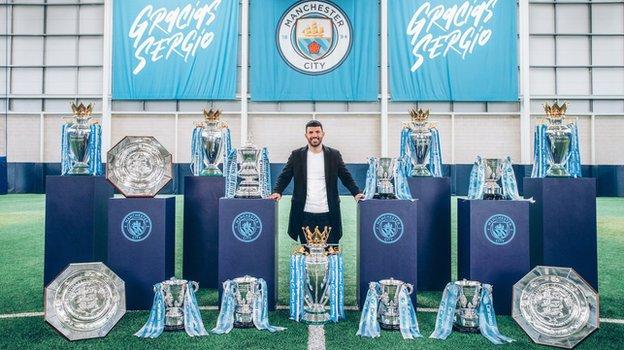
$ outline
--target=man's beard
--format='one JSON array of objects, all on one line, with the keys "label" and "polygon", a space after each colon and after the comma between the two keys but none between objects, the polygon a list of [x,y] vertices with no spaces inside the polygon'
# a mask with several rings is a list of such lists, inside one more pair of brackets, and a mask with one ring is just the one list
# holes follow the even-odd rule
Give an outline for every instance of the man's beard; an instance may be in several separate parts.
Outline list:
[{"label": "man's beard", "polygon": [[309,139],[308,141],[310,145],[315,147],[321,144],[322,140],[323,139],[317,138],[311,138],[313,139]]}]

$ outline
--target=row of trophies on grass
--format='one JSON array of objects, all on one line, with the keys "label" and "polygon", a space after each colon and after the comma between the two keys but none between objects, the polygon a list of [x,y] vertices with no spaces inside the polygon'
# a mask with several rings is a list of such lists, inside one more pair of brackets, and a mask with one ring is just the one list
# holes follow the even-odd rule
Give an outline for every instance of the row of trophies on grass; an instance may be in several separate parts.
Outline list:
[{"label": "row of trophies on grass", "polygon": [[[232,148],[228,125],[220,119],[221,112],[213,109],[204,112],[205,121],[195,124],[191,142],[191,170],[194,176],[226,176],[226,197],[251,198],[266,198],[270,192],[270,165],[266,148],[259,148],[249,141],[237,150]],[[429,122],[429,111],[420,109],[410,111],[411,121],[404,124],[401,134],[399,158],[369,158],[369,167],[365,194],[367,198],[410,198],[406,180],[408,176],[427,177],[442,177],[442,162],[439,133],[434,123]],[[172,156],[154,137],[127,136],[107,153],[106,173],[110,181],[127,197],[152,197],[172,179]],[[580,159],[578,147],[578,132],[575,123],[564,124],[567,103],[560,105],[544,105],[548,125],[540,124],[535,131],[533,177],[580,177]],[[93,105],[72,104],[74,119],[62,127],[62,175],[101,175],[103,171],[101,161],[101,127],[96,123],[90,124]],[[477,195],[484,199],[515,199],[513,195],[505,196],[504,191],[506,168],[513,172],[510,159],[482,159],[478,157],[471,178],[471,187],[475,181],[480,186]],[[503,189],[497,184],[503,179]],[[218,168],[223,162],[223,172]]]},{"label": "row of trophies on grass", "polygon": [[[598,295],[573,269],[538,266],[514,285],[513,318],[536,343],[571,348],[598,328]],[[124,282],[102,262],[71,264],[46,288],[45,320],[70,340],[105,337],[126,312]],[[449,283],[446,287],[439,305],[435,328],[430,338],[445,340],[453,330],[471,333],[480,333],[495,345],[514,341],[499,332],[492,297],[492,286],[476,281],[463,280]],[[380,336],[381,330],[398,330],[404,339],[421,338],[415,309],[409,296],[414,292],[411,284],[389,278],[371,283],[362,310],[357,335],[372,338]],[[190,336],[207,336],[196,297],[200,285],[196,282],[172,278],[155,285],[153,304],[147,322],[134,336],[144,338],[156,338],[166,331],[184,330]],[[332,303],[330,290],[332,286],[330,260],[332,256],[341,254],[340,250],[326,244],[331,228],[309,230],[306,226],[303,231],[308,242],[294,253],[304,258],[304,275],[303,320],[311,329],[322,330],[325,323],[331,320],[328,303]],[[286,329],[270,325],[268,317],[267,285],[263,279],[250,276],[243,276],[223,282],[220,312],[212,334],[227,334],[234,328],[255,328],[273,333]],[[310,342],[316,340],[310,331],[309,348],[314,347]],[[291,319],[299,321],[291,309]]]}]

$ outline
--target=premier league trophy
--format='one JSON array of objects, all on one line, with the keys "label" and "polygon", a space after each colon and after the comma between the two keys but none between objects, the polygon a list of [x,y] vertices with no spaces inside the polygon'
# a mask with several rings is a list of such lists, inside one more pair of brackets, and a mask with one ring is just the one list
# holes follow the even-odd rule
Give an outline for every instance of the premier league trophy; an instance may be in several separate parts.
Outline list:
[{"label": "premier league trophy", "polygon": [[72,103],[73,120],[63,126],[62,133],[62,148],[61,152],[62,160],[62,175],[99,175],[102,171],[100,162],[101,132],[101,127],[95,123],[89,123],[93,109],[93,103],[86,106],[82,103],[78,105]]},{"label": "premier league trophy", "polygon": [[256,277],[244,276],[233,279],[233,290],[235,302],[234,321],[234,327],[239,328],[250,328],[254,327],[253,316],[254,304],[256,299],[261,297],[261,285]]},{"label": "premier league trophy", "polygon": [[504,161],[502,159],[488,158],[483,159],[485,167],[485,181],[484,188],[483,199],[488,200],[499,200],[503,199],[503,192],[501,188],[498,183],[501,179],[503,170],[503,165]]},{"label": "premier league trophy", "polygon": [[329,300],[328,285],[328,253],[326,250],[328,246],[327,242],[331,229],[326,226],[322,232],[317,226],[312,232],[309,227],[305,227],[303,230],[307,242],[305,246],[310,250],[306,255],[305,260],[306,275],[307,273],[305,294],[304,301],[304,321],[310,324],[323,324],[329,320],[329,314],[325,307]]},{"label": "premier league trophy", "polygon": [[556,103],[551,106],[547,104],[544,105],[547,120],[549,124],[546,129],[546,140],[548,151],[548,162],[549,166],[546,177],[569,177],[571,176],[566,167],[570,155],[572,140],[572,130],[569,125],[564,125],[563,123],[567,109],[567,102],[560,105]]},{"label": "premier league trophy", "polygon": [[432,175],[427,166],[429,160],[432,141],[432,133],[429,129],[433,127],[428,121],[430,110],[413,109],[409,112],[412,120],[403,127],[409,129],[409,136],[410,140],[409,145],[410,155],[413,165],[413,169],[411,175],[417,177],[431,177]]},{"label": "premier league trophy", "polygon": [[[180,330],[184,329],[184,304],[188,286],[188,281],[183,279],[172,278],[161,283],[164,296],[165,308],[165,330],[169,331],[176,330]],[[199,288],[199,284],[194,281],[190,281],[194,292],[196,292]]]},{"label": "premier league trophy", "polygon": [[380,303],[378,311],[378,319],[381,328],[385,330],[400,330],[399,300],[400,292],[404,288],[410,296],[413,291],[413,285],[392,278],[378,281],[381,287],[382,293],[380,296]]},{"label": "premier league trophy", "polygon": [[376,160],[378,164],[377,169],[377,190],[373,198],[378,199],[396,199],[395,190],[392,181],[394,177],[395,172],[396,162],[394,158],[380,158]]},{"label": "premier league trophy", "polygon": [[238,149],[238,153],[241,160],[240,168],[238,175],[242,180],[238,185],[235,196],[237,198],[262,198],[262,194],[260,188],[260,180],[259,163],[261,150],[250,141],[248,141],[244,146]]},{"label": "premier league trophy", "polygon": [[479,333],[479,316],[477,311],[479,307],[482,285],[480,282],[476,281],[463,280],[454,282],[459,286],[459,295],[456,307],[453,328],[461,332],[474,333]]},{"label": "premier league trophy", "polygon": [[[203,112],[205,119],[203,122],[196,124],[196,131],[193,136],[198,137],[201,145],[199,150],[195,150],[195,139],[193,143],[193,156],[203,160],[203,170],[195,169],[196,165],[194,161],[193,166],[193,174],[201,176],[222,176],[223,174],[217,166],[223,161],[224,150],[228,141],[227,128],[228,124],[220,120],[221,111],[211,109],[207,111],[204,108]],[[202,154],[195,154],[200,152]]]}]

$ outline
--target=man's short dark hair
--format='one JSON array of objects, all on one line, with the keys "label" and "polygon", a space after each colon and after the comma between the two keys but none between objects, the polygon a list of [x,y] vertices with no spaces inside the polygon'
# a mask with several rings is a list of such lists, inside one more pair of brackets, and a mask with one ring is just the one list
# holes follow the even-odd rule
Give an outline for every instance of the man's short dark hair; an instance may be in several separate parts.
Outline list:
[{"label": "man's short dark hair", "polygon": [[308,127],[321,127],[319,128],[323,129],[322,123],[320,121],[316,120],[310,120],[310,121],[306,123],[306,132]]}]

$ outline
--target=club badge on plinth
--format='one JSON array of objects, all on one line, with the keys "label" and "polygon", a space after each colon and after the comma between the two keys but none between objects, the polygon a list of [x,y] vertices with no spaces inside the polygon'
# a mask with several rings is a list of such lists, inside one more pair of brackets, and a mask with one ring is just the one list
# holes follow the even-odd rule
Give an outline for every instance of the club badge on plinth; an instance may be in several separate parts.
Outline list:
[{"label": "club badge on plinth", "polygon": [[286,328],[269,325],[268,316],[268,294],[266,281],[262,278],[258,278],[246,275],[225,281],[223,287],[221,307],[216,326],[211,331],[216,334],[227,334],[234,328],[250,328],[254,327],[259,330],[267,330],[271,333],[284,330]]},{"label": "club badge on plinth", "polygon": [[579,146],[578,129],[575,123],[564,124],[568,105],[565,101],[563,104],[554,103],[553,105],[545,104],[544,107],[547,123],[541,124],[536,127],[534,145],[534,155],[533,168],[531,176],[535,178],[544,177],[581,177],[581,170]]},{"label": "club badge on plinth", "polygon": [[535,343],[544,345],[560,347],[570,349],[574,347],[599,327],[599,297],[595,290],[572,268],[542,266],[537,266],[514,285],[513,292],[512,317]]},{"label": "club badge on plinth", "polygon": [[170,279],[154,285],[154,299],[148,320],[140,330],[134,335],[143,338],[155,338],[161,335],[163,331],[174,331],[183,330],[190,336],[203,336],[207,335],[196,298],[195,294],[199,288],[199,284],[194,281],[189,281],[173,277]]},{"label": "club badge on plinth", "polygon": [[512,162],[510,156],[504,159],[490,158],[483,158],[478,156],[471,170],[468,195],[468,199],[501,200],[522,200],[519,194]]},{"label": "club badge on plinth", "polygon": [[409,112],[411,117],[411,121],[404,123],[401,135],[400,156],[410,158],[410,170],[409,175],[416,177],[442,177],[442,171],[441,151],[440,147],[439,133],[435,125],[429,121],[430,110],[417,109],[413,109]]},{"label": "club badge on plinth", "polygon": [[191,170],[194,176],[223,176],[223,172],[219,169],[218,165],[222,162],[225,170],[227,167],[227,156],[232,149],[231,142],[230,131],[226,122],[220,120],[221,111],[212,109],[208,110],[204,109],[203,112],[205,120],[195,124],[195,129],[193,130],[191,146]]},{"label": "club badge on plinth", "polygon": [[66,123],[62,126],[61,137],[61,175],[90,175],[97,176],[103,173],[101,158],[101,127],[99,124],[90,122],[93,110],[93,104],[85,105],[82,103],[78,104],[72,103],[71,108],[73,113],[72,120]]},{"label": "club badge on plinth", "polygon": [[364,199],[413,199],[409,187],[407,180],[409,172],[409,159],[406,157],[396,159],[394,158],[383,157],[381,158],[369,157],[368,162],[369,166],[367,171],[366,184],[364,192]]},{"label": "club badge on plinth", "polygon": [[414,339],[422,336],[420,333],[416,316],[416,312],[410,297],[413,292],[413,285],[401,281],[390,278],[375,282],[370,282],[369,288],[362,312],[357,335],[365,337],[379,337],[381,329],[388,330],[398,330],[401,332],[403,339]]},{"label": "club badge on plinth", "polygon": [[434,331],[429,338],[445,340],[454,330],[469,333],[480,333],[494,344],[500,344],[512,342],[514,340],[501,334],[498,329],[492,296],[492,286],[476,281],[464,280],[448,283],[443,293],[442,299],[439,306]]}]

